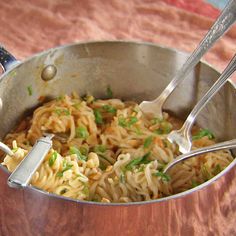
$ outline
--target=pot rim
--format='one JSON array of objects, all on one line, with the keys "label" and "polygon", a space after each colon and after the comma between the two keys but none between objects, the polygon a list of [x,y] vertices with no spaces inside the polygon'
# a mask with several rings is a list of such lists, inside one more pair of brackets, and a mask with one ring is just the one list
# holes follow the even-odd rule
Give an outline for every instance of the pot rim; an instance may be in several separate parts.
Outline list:
[{"label": "pot rim", "polygon": [[[228,172],[236,165],[236,157],[225,169],[215,176],[209,180],[198,186],[180,193],[179,193],[165,197],[160,198],[153,200],[135,202],[123,203],[106,203],[80,200],[62,196],[52,193],[43,190],[38,188],[31,185],[26,186],[24,189],[34,191],[49,197],[79,203],[81,204],[101,206],[131,206],[151,204],[157,203],[179,198],[184,197],[192,193],[202,189],[209,185],[213,183]],[[104,44],[108,43],[117,44],[117,43],[126,44],[142,45],[158,47],[178,54],[188,55],[188,53],[172,48],[162,45],[156,43],[140,41],[126,40],[92,40],[90,41],[84,41],[67,44],[45,50],[41,52],[35,54],[30,57],[23,60],[18,63],[12,65],[12,67],[7,71],[3,73],[0,77],[0,84],[4,77],[14,69],[36,57],[40,56],[46,53],[50,53],[50,51],[58,50],[69,47],[73,46],[91,44]],[[209,63],[204,60],[200,60],[200,62],[207,66],[219,74],[221,73]],[[0,163],[0,169],[9,175],[10,173],[5,166]],[[229,78],[228,82],[236,89],[236,82]]]}]

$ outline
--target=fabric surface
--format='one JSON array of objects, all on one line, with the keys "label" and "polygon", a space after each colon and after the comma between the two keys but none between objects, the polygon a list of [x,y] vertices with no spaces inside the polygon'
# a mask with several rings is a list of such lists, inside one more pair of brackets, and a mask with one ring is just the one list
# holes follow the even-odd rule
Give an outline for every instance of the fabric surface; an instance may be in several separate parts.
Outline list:
[{"label": "fabric surface", "polygon": [[[18,58],[22,59],[40,51],[53,47],[74,42],[88,40],[104,40],[125,39],[143,41],[148,41],[190,52],[194,49],[204,35],[213,23],[213,19],[219,14],[218,10],[200,0],[167,0],[163,1],[145,0],[132,0],[128,1],[122,0],[91,0],[85,1],[70,0],[66,1],[62,0],[40,0],[36,1],[16,0],[1,1],[0,14],[1,26],[0,42],[11,52]],[[227,63],[233,55],[235,51],[236,28],[234,26],[232,30],[219,41],[205,58],[209,62],[218,68],[222,69]],[[174,7],[173,5],[192,11],[199,12],[198,3],[202,8],[206,7],[211,10],[207,11],[215,17],[210,18]]]}]

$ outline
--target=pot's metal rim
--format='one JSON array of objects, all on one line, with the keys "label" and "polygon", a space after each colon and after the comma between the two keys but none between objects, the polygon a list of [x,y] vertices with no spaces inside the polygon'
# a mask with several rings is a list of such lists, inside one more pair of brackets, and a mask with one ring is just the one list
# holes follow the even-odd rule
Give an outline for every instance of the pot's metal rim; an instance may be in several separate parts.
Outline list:
[{"label": "pot's metal rim", "polygon": [[[173,48],[160,44],[149,42],[138,40],[89,40],[85,41],[81,41],[79,42],[70,43],[56,47],[44,50],[29,57],[21,61],[17,61],[13,62],[11,68],[7,71],[0,75],[0,83],[2,78],[3,77],[22,64],[29,61],[34,58],[38,56],[40,56],[51,51],[57,50],[69,47],[78,45],[95,44],[102,44],[111,43],[118,44],[116,43],[132,44],[141,45],[152,46],[160,48],[176,53],[180,53],[187,56],[189,55],[189,53]],[[206,65],[210,68],[216,72],[220,74],[220,71],[214,67],[214,66],[203,59],[201,59],[200,62]],[[236,81],[231,80],[233,79],[228,79],[228,81],[236,90]]]},{"label": "pot's metal rim", "polygon": [[[225,174],[232,168],[236,165],[236,157],[226,168],[217,175],[200,185],[196,187],[180,193],[166,197],[161,198],[153,200],[137,202],[121,203],[105,203],[89,201],[84,201],[65,197],[55,194],[47,192],[31,185],[30,185],[25,188],[45,195],[49,197],[70,201],[82,204],[90,205],[103,206],[125,206],[123,207],[148,204],[152,204],[160,202],[164,202],[170,200],[175,199],[186,196],[203,188],[213,183],[219,178]],[[100,44],[111,43],[118,44],[116,43],[132,44],[141,45],[152,46],[160,48],[176,53],[180,53],[184,55],[188,55],[188,53],[180,51],[176,49],[171,48],[161,45],[149,42],[136,41],[126,40],[107,40],[103,41],[84,41],[77,43],[68,44],[53,48],[43,51],[32,56],[24,60],[17,64],[13,64],[11,68],[0,76],[0,84],[5,75],[9,73],[14,69],[15,69],[24,63],[34,58],[42,55],[46,53],[50,53],[52,51],[73,46],[79,45],[94,44]],[[200,61],[219,74],[221,73],[210,64],[203,60]],[[4,165],[0,164],[0,170],[2,170],[6,173],[10,175],[10,173]],[[232,86],[236,89],[236,84],[233,80],[228,80]]]},{"label": "pot's metal rim", "polygon": [[[125,206],[123,207],[140,205],[153,204],[163,202],[170,200],[172,200],[187,196],[188,195],[198,191],[204,188],[213,183],[228,172],[236,165],[236,157],[226,168],[217,175],[212,178],[211,179],[196,187],[177,194],[171,195],[166,197],[160,198],[153,200],[135,202],[123,203],[106,203],[90,201],[85,201],[71,198],[65,197],[52,193],[50,193],[38,188],[31,185],[29,185],[23,189],[27,190],[28,189],[32,191],[35,191],[48,197],[63,200],[74,202],[81,204],[87,205],[106,206],[114,207],[119,206]],[[8,169],[0,164],[0,169],[1,169],[6,173],[10,175],[10,172],[7,170]]]}]

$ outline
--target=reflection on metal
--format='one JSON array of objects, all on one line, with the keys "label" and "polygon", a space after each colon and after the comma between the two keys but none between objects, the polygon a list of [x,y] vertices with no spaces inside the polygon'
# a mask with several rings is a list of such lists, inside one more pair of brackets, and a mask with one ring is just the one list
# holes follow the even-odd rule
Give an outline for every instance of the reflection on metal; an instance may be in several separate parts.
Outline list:
[{"label": "reflection on metal", "polygon": [[41,78],[45,81],[47,81],[52,80],[55,76],[57,72],[57,68],[53,65],[47,65],[43,70],[41,74]]}]

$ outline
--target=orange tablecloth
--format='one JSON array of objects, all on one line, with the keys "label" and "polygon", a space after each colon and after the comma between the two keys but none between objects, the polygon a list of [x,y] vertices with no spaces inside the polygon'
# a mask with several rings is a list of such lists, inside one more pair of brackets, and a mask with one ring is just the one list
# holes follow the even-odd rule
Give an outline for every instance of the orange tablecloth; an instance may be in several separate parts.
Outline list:
[{"label": "orange tablecloth", "polygon": [[[193,50],[212,24],[213,20],[218,14],[218,10],[214,9],[200,0],[158,0],[154,1],[148,0],[131,0],[127,1],[123,0],[70,0],[66,1],[58,0],[39,0],[35,1],[19,0],[1,1],[0,14],[1,26],[0,38],[0,42],[17,57],[22,59],[42,50],[60,45],[84,40],[123,39],[150,41],[189,52]],[[208,61],[220,69],[223,69],[226,64],[234,54],[236,47],[235,41],[236,37],[236,29],[235,27],[225,36],[219,41],[205,58]],[[194,14],[193,11],[212,16],[212,19],[198,14]],[[169,5],[170,3],[185,9],[189,9],[191,12]]]}]

